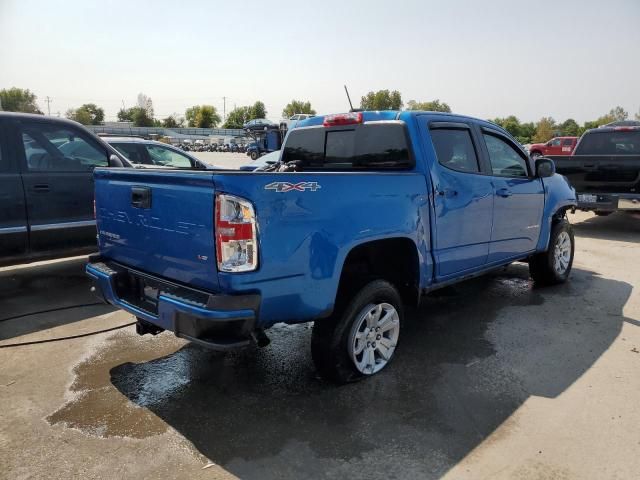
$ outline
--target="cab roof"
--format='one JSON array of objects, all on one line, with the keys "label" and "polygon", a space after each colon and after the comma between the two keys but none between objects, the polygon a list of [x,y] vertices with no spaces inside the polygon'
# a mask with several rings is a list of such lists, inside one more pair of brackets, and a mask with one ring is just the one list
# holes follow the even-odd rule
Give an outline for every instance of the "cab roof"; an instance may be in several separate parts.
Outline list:
[{"label": "cab roof", "polygon": [[[404,120],[410,117],[414,117],[418,115],[438,116],[440,119],[445,118],[453,122],[457,121],[464,122],[472,121],[493,129],[512,137],[512,135],[499,125],[489,121],[464,115],[443,112],[412,110],[392,110],[370,111],[361,111],[355,110],[354,113],[362,113],[364,122],[377,121]],[[299,121],[296,128],[303,127],[322,125],[328,115],[320,115]]]}]

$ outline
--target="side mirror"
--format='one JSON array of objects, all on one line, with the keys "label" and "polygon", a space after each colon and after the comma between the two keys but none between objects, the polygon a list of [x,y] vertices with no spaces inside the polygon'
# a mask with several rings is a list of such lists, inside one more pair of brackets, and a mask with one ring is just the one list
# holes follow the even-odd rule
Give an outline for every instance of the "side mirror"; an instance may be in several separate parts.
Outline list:
[{"label": "side mirror", "polygon": [[536,176],[540,178],[545,178],[553,176],[556,172],[555,163],[551,159],[545,158],[538,158],[535,163]]},{"label": "side mirror", "polygon": [[116,155],[115,154],[111,154],[109,158],[109,166],[112,167],[124,167],[124,165],[120,158]]}]

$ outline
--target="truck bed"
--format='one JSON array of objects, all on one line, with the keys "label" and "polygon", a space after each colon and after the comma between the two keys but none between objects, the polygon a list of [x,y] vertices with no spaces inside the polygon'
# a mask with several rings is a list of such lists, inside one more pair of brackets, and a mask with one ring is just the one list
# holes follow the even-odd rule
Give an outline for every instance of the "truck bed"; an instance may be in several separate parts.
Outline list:
[{"label": "truck bed", "polygon": [[567,177],[573,187],[580,193],[640,193],[640,155],[610,155],[606,156],[594,155],[574,155],[572,156],[551,156],[555,163],[557,172]]}]

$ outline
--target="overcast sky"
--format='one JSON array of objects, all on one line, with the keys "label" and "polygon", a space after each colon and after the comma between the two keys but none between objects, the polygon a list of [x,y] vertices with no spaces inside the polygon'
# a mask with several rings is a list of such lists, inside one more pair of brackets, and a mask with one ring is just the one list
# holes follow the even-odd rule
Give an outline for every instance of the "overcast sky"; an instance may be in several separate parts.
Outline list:
[{"label": "overcast sky", "polygon": [[640,0],[578,1],[429,1],[425,0],[307,1],[190,1],[0,0],[0,88],[15,86],[34,90],[41,109],[46,112],[45,96],[51,97],[51,113],[92,101],[105,109],[107,118],[113,119],[121,105],[133,106],[139,91],[152,97],[157,117],[163,117],[196,104],[213,104],[222,112],[224,95],[227,109],[264,100],[270,119],[279,119],[282,108],[291,98],[309,100],[320,114],[348,110],[343,84],[347,83],[355,105],[367,91],[387,88],[400,90],[404,101],[440,99],[450,104],[454,112],[485,118],[514,114],[524,121],[533,121],[549,114],[559,121],[572,117],[580,122],[598,117],[619,104],[633,115],[640,107]]}]

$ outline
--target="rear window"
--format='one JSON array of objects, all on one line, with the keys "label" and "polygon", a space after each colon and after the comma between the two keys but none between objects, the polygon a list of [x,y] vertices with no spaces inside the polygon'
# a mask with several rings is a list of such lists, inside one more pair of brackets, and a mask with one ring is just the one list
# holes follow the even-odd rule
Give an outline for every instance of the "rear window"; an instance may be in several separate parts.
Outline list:
[{"label": "rear window", "polygon": [[300,128],[291,131],[284,146],[282,158],[282,162],[300,161],[303,169],[350,170],[382,169],[399,170],[412,168],[414,164],[410,151],[404,122],[374,122],[353,127],[336,127],[329,129],[321,127]]},{"label": "rear window", "polygon": [[597,132],[586,133],[580,142],[575,152],[576,155],[640,155],[640,130],[622,131]]}]

